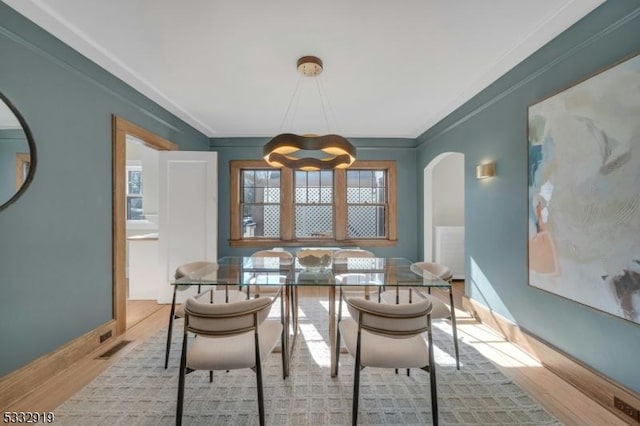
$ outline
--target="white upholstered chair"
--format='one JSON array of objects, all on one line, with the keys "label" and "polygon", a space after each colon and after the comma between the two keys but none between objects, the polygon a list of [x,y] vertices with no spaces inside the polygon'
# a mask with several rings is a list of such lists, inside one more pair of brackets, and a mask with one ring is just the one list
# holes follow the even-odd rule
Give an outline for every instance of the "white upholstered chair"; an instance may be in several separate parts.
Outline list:
[{"label": "white upholstered chair", "polygon": [[[176,424],[180,425],[182,421],[186,374],[196,370],[211,371],[250,368],[256,373],[259,417],[261,426],[265,424],[264,403],[262,376],[262,363],[275,347],[282,331],[281,321],[268,320],[267,316],[276,298],[260,297],[233,302],[217,304],[203,303],[193,297],[186,300],[185,307],[185,318],[180,366],[176,416]],[[196,338],[188,342],[190,332],[195,334]]]},{"label": "white upholstered chair", "polygon": [[[284,286],[289,278],[288,274],[292,271],[294,258],[292,254],[282,249],[269,249],[255,252],[250,257],[261,258],[278,258],[282,269],[279,273],[256,273],[251,279],[252,285],[247,286],[247,293],[248,297],[274,297],[279,294],[282,297],[283,292],[287,292],[294,315],[294,327],[297,327],[297,288]],[[284,299],[281,297],[280,312],[283,328],[281,338],[284,348],[288,347],[287,329],[289,324],[287,320],[289,314],[288,310],[290,306],[285,306]],[[283,353],[282,361],[284,378],[289,375],[288,355],[288,351]],[[263,283],[269,282],[269,285],[260,285],[261,281]],[[273,282],[283,284],[279,286]]]},{"label": "white upholstered chair", "polygon": [[279,277],[271,274],[266,277],[260,275],[264,275],[266,274],[256,273],[256,276],[252,278],[253,285],[249,286],[248,291],[249,297],[253,293],[254,295],[267,294],[272,294],[278,291],[280,287],[271,285],[267,286],[260,284],[261,279],[270,278],[272,277],[285,279],[289,269],[293,268],[293,264],[294,258],[292,254],[287,251],[278,249],[271,249],[267,250],[262,250],[255,252],[250,256],[253,258],[278,258],[282,269],[283,268],[282,272],[283,277]]},{"label": "white upholstered chair", "polygon": [[[365,258],[374,258],[377,256],[372,252],[367,250],[354,248],[352,249],[342,249],[338,250],[333,253],[333,263],[338,264],[342,262],[345,263],[350,259]],[[370,288],[364,283],[366,285],[360,287],[351,285],[345,287],[345,292],[343,293],[346,297],[364,294],[365,299],[370,299]],[[378,290],[382,288],[378,286]]]},{"label": "white upholstered chair", "polygon": [[[244,300],[248,297],[244,292],[234,289],[229,289],[228,286],[224,286],[224,290],[210,290],[201,294],[201,286],[198,286],[198,293],[197,297],[204,301],[211,303],[225,303],[232,301]],[[176,299],[178,292],[183,292],[190,288],[190,285],[174,285],[174,290],[172,299],[166,345],[165,362],[164,368],[167,370],[170,351],[173,323],[174,319],[184,317],[184,308],[182,304],[176,305]],[[217,269],[217,264],[212,262],[200,261],[180,265],[175,271],[174,278],[177,280],[202,269],[209,268],[213,271]]]},{"label": "white upholstered chair", "polygon": [[[341,335],[344,340],[347,350],[355,358],[353,403],[352,412],[352,425],[357,425],[360,373],[364,367],[390,368],[419,368],[430,373],[430,390],[433,424],[438,425],[438,413],[436,375],[432,343],[430,314],[432,307],[428,299],[409,304],[389,304],[379,303],[356,297],[346,299],[351,318],[339,318],[338,331],[338,345]],[[423,336],[423,332],[427,332],[427,342]]]},{"label": "white upholstered chair", "polygon": [[[405,289],[396,288],[387,290],[381,294],[381,302],[386,303],[394,304],[397,303],[411,303],[417,300],[427,299],[432,302],[433,308],[431,314],[432,320],[447,319],[451,321],[455,355],[457,369],[460,369],[459,351],[458,342],[454,302],[453,297],[452,287],[450,284],[449,291],[450,306],[448,306],[438,298],[430,294],[432,289],[427,287],[427,294],[425,294],[424,289],[413,288]],[[417,274],[427,278],[443,280],[451,283],[453,277],[450,268],[442,264],[426,262],[417,262],[411,265],[411,270]]]}]

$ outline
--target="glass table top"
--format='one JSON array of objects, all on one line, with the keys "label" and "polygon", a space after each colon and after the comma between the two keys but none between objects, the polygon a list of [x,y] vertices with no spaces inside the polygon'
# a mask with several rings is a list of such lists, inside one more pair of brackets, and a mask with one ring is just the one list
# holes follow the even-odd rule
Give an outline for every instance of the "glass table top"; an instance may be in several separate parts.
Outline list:
[{"label": "glass table top", "polygon": [[170,283],[174,285],[231,285],[244,286],[251,285],[280,286],[284,285],[311,286],[385,286],[450,287],[449,283],[425,272],[414,268],[410,260],[403,258],[350,258],[337,260],[325,267],[302,267],[297,258],[291,263],[277,257],[224,256],[214,263]]}]

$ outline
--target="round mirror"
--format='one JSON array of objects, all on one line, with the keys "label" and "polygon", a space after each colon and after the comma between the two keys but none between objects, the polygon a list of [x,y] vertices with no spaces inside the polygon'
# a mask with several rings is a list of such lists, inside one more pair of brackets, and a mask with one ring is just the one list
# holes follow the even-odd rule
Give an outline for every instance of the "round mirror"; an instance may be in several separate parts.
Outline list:
[{"label": "round mirror", "polygon": [[36,155],[35,146],[31,133],[22,116],[4,95],[0,92],[0,210],[5,208],[19,198],[29,185],[34,175],[36,163]]}]

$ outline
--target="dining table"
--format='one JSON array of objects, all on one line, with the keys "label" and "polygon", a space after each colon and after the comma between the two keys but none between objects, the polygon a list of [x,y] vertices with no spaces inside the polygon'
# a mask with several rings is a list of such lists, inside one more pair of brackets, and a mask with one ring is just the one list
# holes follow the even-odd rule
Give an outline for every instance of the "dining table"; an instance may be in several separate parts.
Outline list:
[{"label": "dining table", "polygon": [[[398,301],[401,288],[417,290],[436,288],[450,290],[450,283],[413,266],[413,262],[409,259],[397,257],[377,258],[356,258],[336,259],[328,265],[320,267],[310,267],[303,265],[296,256],[291,262],[275,257],[223,256],[216,261],[179,279],[171,281],[171,285],[223,286],[227,289],[238,288],[245,290],[248,298],[256,296],[255,287],[283,287],[283,319],[285,356],[285,376],[289,376],[289,366],[298,333],[297,289],[309,286],[326,287],[328,295],[328,307],[330,363],[331,377],[336,377],[338,369],[337,360],[337,353],[339,342],[336,341],[338,317],[336,307],[336,289],[362,288],[373,289],[373,293],[383,290],[395,290]],[[415,291],[416,297],[420,297],[420,291]]]}]

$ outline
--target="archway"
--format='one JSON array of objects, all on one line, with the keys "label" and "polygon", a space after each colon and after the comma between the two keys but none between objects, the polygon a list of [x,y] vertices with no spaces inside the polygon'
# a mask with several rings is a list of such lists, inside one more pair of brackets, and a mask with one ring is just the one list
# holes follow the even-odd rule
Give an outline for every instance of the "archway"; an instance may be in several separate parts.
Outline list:
[{"label": "archway", "polygon": [[465,179],[464,164],[464,154],[455,152],[446,152],[438,155],[424,168],[423,183],[423,256],[425,261],[434,261],[434,226],[464,226],[464,183]]}]

